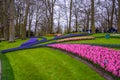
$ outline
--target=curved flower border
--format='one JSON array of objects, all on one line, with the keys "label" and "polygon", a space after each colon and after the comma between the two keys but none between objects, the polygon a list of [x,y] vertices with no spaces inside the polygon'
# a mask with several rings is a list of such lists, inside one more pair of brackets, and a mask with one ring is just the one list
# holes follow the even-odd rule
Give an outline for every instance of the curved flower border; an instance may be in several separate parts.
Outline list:
[{"label": "curved flower border", "polygon": [[93,62],[95,64],[97,64],[100,65],[103,69],[104,67],[105,71],[111,72],[114,76],[120,77],[120,50],[116,50],[108,48],[98,46],[94,46],[81,44],[52,44],[48,46],[51,46],[49,47],[57,48],[68,51],[69,52],[73,52],[71,53],[77,54],[77,55],[86,59]]}]

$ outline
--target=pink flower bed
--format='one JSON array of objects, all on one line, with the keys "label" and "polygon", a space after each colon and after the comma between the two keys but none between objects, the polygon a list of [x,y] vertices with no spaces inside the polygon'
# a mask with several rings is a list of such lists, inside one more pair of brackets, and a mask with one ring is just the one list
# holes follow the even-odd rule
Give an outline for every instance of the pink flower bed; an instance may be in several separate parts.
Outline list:
[{"label": "pink flower bed", "polygon": [[115,50],[103,47],[97,46],[86,45],[80,44],[52,44],[48,46],[52,47],[68,51],[69,52],[71,52],[78,55],[79,56],[80,56],[88,60],[94,62],[92,63],[97,64],[99,65],[107,71],[112,73],[114,75],[120,77],[120,50]]}]

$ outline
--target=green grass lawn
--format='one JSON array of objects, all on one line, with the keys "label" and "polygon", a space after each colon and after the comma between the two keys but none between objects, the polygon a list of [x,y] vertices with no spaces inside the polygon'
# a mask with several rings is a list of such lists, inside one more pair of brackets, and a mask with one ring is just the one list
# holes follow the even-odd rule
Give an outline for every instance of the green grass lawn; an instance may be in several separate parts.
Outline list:
[{"label": "green grass lawn", "polygon": [[74,41],[64,42],[67,43],[87,43],[100,44],[120,44],[120,39],[118,38],[112,38],[108,39],[104,38],[96,38],[92,40],[84,40]]},{"label": "green grass lawn", "polygon": [[47,40],[53,39],[55,36],[43,36],[47,38]]},{"label": "green grass lawn", "polygon": [[[1,61],[2,59],[2,80],[67,80],[65,79],[72,80],[104,80],[104,78],[102,77],[88,66],[85,64],[77,60],[72,58],[64,53],[64,52],[57,50],[49,48],[45,48],[39,48],[23,50],[12,52],[8,53],[3,55],[2,53],[0,56]],[[97,38],[93,40],[71,41],[67,42],[64,43],[84,43],[101,44],[120,44],[119,38],[112,38],[108,39],[102,38]],[[0,42],[0,50],[17,47],[21,45],[20,44],[28,40],[22,40],[18,39],[20,40],[16,40],[16,42],[12,43],[5,41]],[[90,36],[104,36],[106,35],[101,33],[99,34],[94,34]],[[54,38],[52,37],[46,37],[48,40]],[[52,40],[54,41],[46,42],[47,43],[53,42],[56,40]],[[43,44],[45,44],[44,42]]]},{"label": "green grass lawn", "polygon": [[0,42],[0,50],[11,48],[17,47],[21,45],[22,43],[27,41],[29,39],[23,40],[17,39],[19,40],[14,41],[16,42],[10,43],[8,41],[4,41]]},{"label": "green grass lawn", "polygon": [[[2,72],[3,70],[2,80],[37,80],[72,80],[104,80],[104,78],[102,77],[96,72],[90,68],[85,64],[77,60],[72,58],[69,56],[58,50],[53,49],[49,48],[38,48],[34,49],[22,50],[8,53],[4,55],[2,55],[1,53],[0,58],[2,61]],[[0,50],[18,46],[25,41],[18,40],[14,43],[2,42],[0,44]]]}]

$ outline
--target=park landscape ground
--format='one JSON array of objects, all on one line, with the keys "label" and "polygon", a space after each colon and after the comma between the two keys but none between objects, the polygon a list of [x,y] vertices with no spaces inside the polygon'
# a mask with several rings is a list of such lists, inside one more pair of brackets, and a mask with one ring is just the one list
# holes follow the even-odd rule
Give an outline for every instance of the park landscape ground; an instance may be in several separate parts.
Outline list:
[{"label": "park landscape ground", "polygon": [[[2,80],[68,80],[106,80],[106,78],[101,75],[88,65],[81,61],[66,54],[65,53],[66,50],[68,54],[74,53],[78,53],[74,51],[81,45],[80,50],[77,52],[80,52],[79,55],[75,55],[81,57],[82,57],[82,59],[87,61],[88,62],[93,65],[99,67],[97,68],[103,68],[100,70],[103,70],[109,74],[114,80],[120,80],[120,68],[119,60],[115,65],[119,68],[110,72],[109,71],[110,68],[106,70],[103,69],[108,65],[102,65],[104,64],[98,63],[99,61],[100,60],[96,60],[97,62],[94,61],[94,59],[88,56],[87,56],[83,55],[86,49],[88,49],[88,47],[88,46],[82,44],[92,45],[93,46],[89,46],[89,49],[93,49],[98,50],[99,48],[99,46],[103,46],[102,49],[104,49],[105,48],[105,51],[110,50],[114,51],[114,56],[117,53],[120,53],[120,38],[119,35],[114,37],[110,37],[109,39],[105,38],[105,35],[107,35],[102,33],[100,34],[93,34],[89,36],[96,37],[98,38],[83,40],[78,40],[63,42],[52,44],[50,44],[47,46],[29,49],[20,50],[6,53],[4,54],[0,54],[0,58],[2,62]],[[23,40],[17,39],[16,42],[12,43],[9,43],[5,41],[0,42],[0,50],[17,47],[21,45],[22,43],[27,41],[28,39],[27,40]],[[94,56],[100,57],[97,55],[98,51],[93,51],[97,53],[92,53],[92,51],[91,50],[89,54],[94,54]],[[47,42],[41,44],[46,44],[57,41],[58,40],[54,40]],[[120,54],[117,54],[117,56],[116,56],[118,59],[114,58],[111,59],[115,59],[116,62],[119,59],[119,58]],[[48,40],[54,38],[54,36],[47,37],[45,36]],[[74,48],[72,51],[69,47]],[[112,72],[114,71],[118,71],[116,73]],[[90,61],[91,62],[89,62],[88,57],[89,57]],[[106,50],[105,46],[106,47],[108,47]],[[76,46],[77,44],[77,47],[73,47]],[[65,44],[66,46],[66,47],[64,46]],[[94,47],[97,46],[97,48]],[[58,39],[61,40],[63,39]],[[55,49],[58,48],[60,49]],[[111,52],[110,55],[112,54]],[[83,51],[82,49],[83,47]]]}]

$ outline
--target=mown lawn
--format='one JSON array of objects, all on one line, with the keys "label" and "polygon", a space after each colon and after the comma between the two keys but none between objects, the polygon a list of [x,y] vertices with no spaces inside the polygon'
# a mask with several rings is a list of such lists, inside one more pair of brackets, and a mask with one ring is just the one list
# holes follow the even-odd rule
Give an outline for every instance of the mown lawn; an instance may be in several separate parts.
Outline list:
[{"label": "mown lawn", "polygon": [[[103,38],[96,38],[92,40],[81,40],[75,41],[63,42],[66,43],[77,43],[80,44],[78,43],[82,44],[85,43],[90,44],[88,43],[93,44],[120,44],[120,38],[112,38],[106,39],[105,37]],[[96,33],[98,34],[89,35],[92,36],[97,37],[101,36],[105,36],[106,34],[110,34],[108,33]],[[115,34],[111,34],[109,35],[113,35]]]},{"label": "mown lawn", "polygon": [[120,44],[120,39],[118,38],[112,38],[108,39],[104,38],[96,38],[92,40],[84,40],[74,41],[64,42],[67,43],[87,43],[100,44]]},{"label": "mown lawn", "polygon": [[[53,49],[43,47],[45,48],[40,48],[24,50],[12,52],[8,53],[3,55],[2,53],[0,56],[1,61],[2,59],[2,72],[3,70],[2,80],[37,80],[104,80],[104,78],[102,77],[88,66],[85,64],[77,60],[72,58],[69,56],[58,50]],[[0,50],[14,47],[18,46],[25,41],[18,40],[14,43],[2,42],[0,44]]]}]

